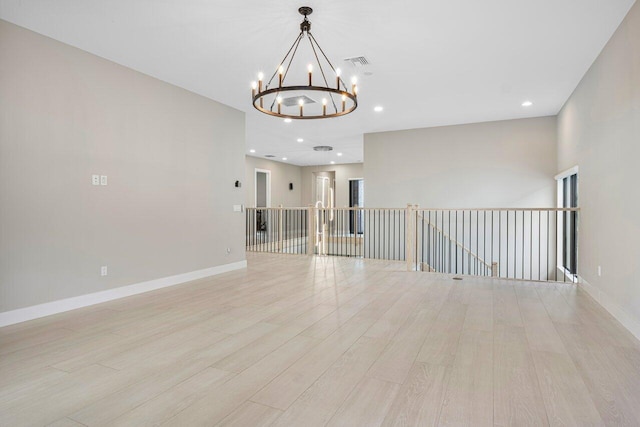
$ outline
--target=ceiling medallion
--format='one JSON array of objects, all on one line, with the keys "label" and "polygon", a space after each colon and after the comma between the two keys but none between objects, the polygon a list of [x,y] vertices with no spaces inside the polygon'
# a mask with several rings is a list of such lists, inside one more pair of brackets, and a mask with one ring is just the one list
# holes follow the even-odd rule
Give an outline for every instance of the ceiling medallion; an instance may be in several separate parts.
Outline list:
[{"label": "ceiling medallion", "polygon": [[[351,81],[351,92],[341,77],[340,69],[334,67],[311,33],[311,24],[307,18],[312,12],[312,8],[304,6],[298,9],[299,13],[303,15],[304,19],[300,25],[300,33],[272,76],[266,84],[263,83],[264,73],[259,73],[257,82],[252,82],[252,101],[254,108],[268,115],[284,118],[295,119],[318,119],[339,117],[350,113],[357,108],[357,89],[355,77]],[[292,63],[300,45],[304,39],[308,40],[318,71],[314,74],[314,64],[310,63],[307,68],[307,78],[305,84],[296,83],[289,85],[284,84]],[[328,65],[327,74],[322,66],[323,62]],[[317,97],[322,97],[320,102],[316,101]],[[331,80],[331,85],[327,79]]]}]

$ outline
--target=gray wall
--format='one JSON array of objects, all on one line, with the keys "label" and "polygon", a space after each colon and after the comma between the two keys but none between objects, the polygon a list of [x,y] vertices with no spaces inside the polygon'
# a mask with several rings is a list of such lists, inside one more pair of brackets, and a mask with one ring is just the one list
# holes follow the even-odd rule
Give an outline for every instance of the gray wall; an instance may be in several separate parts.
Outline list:
[{"label": "gray wall", "polygon": [[368,134],[364,135],[364,155],[365,205],[371,207],[402,207],[409,203],[418,204],[422,207],[437,208],[536,207],[555,207],[556,139],[556,117],[534,118]]},{"label": "gray wall", "polygon": [[[243,214],[233,212],[232,205],[244,201],[243,190],[234,188],[233,183],[244,174],[244,113],[6,22],[0,21],[0,238],[0,312],[244,260]],[[108,186],[91,186],[91,174],[108,175]],[[109,266],[108,277],[99,277],[101,265]]]},{"label": "gray wall", "polygon": [[[296,207],[300,206],[301,184],[301,167],[256,157],[246,156],[245,161],[245,182],[242,184],[245,189],[245,205],[248,207],[255,207],[255,168],[271,171],[271,207],[277,207],[281,204],[286,207]],[[289,190],[289,183],[293,183],[293,190]]]},{"label": "gray wall", "polygon": [[[349,207],[349,179],[356,178],[363,178],[363,163],[354,163],[352,164],[342,164],[315,166],[307,166],[302,168],[302,185],[303,189],[302,196],[302,202],[304,207],[314,202],[314,187],[315,183],[314,172],[335,172],[335,189],[336,207]],[[367,185],[365,181],[365,203],[367,203]]]},{"label": "gray wall", "polygon": [[[579,274],[591,284],[590,292],[640,338],[640,192],[638,188],[640,181],[637,167],[640,156],[640,4],[636,3],[580,83],[559,114],[558,127],[558,171],[562,171],[575,165],[579,165],[579,204],[582,209],[579,225]],[[597,275],[597,265],[602,266],[602,277]]]}]

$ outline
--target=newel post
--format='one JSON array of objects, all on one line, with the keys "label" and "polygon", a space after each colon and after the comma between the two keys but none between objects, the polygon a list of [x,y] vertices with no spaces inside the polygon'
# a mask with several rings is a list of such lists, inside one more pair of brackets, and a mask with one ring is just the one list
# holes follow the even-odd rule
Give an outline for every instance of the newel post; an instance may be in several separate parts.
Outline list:
[{"label": "newel post", "polygon": [[413,231],[412,233],[413,223],[412,219],[413,217],[413,204],[407,204],[405,215],[405,251],[407,266],[407,271],[412,271],[413,267]]},{"label": "newel post", "polygon": [[491,267],[491,276],[494,277],[498,277],[498,263],[496,262],[492,262]]},{"label": "newel post", "polygon": [[315,209],[313,205],[308,205],[307,212],[307,255],[313,256],[315,252],[315,241],[316,235],[315,231],[316,229],[315,219],[316,217],[315,213]]},{"label": "newel post", "polygon": [[278,252],[282,253],[283,249],[283,206],[281,203],[278,207]]}]

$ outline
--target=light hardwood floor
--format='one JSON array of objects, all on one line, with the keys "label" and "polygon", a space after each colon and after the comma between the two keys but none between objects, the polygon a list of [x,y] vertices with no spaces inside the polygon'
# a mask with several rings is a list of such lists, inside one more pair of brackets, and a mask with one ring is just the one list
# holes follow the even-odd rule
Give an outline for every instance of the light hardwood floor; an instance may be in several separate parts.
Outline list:
[{"label": "light hardwood floor", "polygon": [[547,284],[468,278],[458,282],[445,275],[405,272],[403,263],[284,255],[247,254],[250,268],[0,329],[0,426],[162,425],[281,426],[500,425],[640,425],[640,344],[585,293],[570,284]]}]

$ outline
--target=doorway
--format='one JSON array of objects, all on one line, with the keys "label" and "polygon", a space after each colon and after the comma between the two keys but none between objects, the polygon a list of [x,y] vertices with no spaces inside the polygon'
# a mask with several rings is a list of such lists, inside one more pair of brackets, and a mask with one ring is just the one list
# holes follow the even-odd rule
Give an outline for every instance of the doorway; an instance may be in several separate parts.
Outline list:
[{"label": "doorway", "polygon": [[[349,179],[349,207],[364,207],[364,184],[362,178]],[[349,230],[350,234],[363,234],[364,211],[358,210],[351,213],[349,220]],[[355,229],[357,223],[357,232]]]},{"label": "doorway", "polygon": [[254,199],[256,210],[256,230],[260,232],[266,232],[269,221],[267,209],[258,209],[261,208],[269,208],[271,203],[271,170],[257,169],[256,167],[254,179],[255,199]]},{"label": "doorway", "polygon": [[255,168],[255,208],[264,207],[270,207],[270,202],[271,171]]}]

